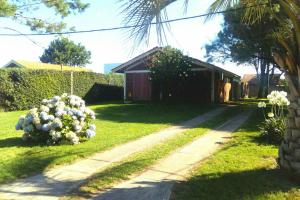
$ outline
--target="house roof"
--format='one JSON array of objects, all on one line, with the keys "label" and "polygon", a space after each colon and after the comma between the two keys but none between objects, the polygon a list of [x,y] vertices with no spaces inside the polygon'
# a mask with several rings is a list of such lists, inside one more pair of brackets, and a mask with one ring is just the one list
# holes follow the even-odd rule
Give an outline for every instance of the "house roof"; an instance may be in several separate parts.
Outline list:
[{"label": "house roof", "polygon": [[40,70],[61,70],[61,69],[64,71],[86,71],[84,72],[91,71],[91,70],[84,68],[80,67],[62,66],[62,69],[61,67],[61,65],[44,63],[38,62],[29,61],[21,60],[11,60],[10,62],[5,65],[4,64],[4,68],[22,68]]},{"label": "house roof", "polygon": [[[146,57],[147,58],[162,50],[162,47],[154,47],[154,48],[149,50],[126,62],[113,69],[112,68],[112,72],[119,73],[123,73],[131,68],[136,65],[140,64],[140,63],[145,61]],[[214,70],[219,71],[229,76],[237,78],[240,78],[240,76],[236,74],[219,67],[206,62],[204,62],[195,58],[190,57],[195,65],[200,66],[206,68],[210,70]]]},{"label": "house roof", "polygon": [[[260,75],[254,74],[246,74],[242,77],[241,81],[242,83],[246,83],[254,85],[258,85],[260,81]],[[270,83],[271,84],[279,84],[280,80],[280,78],[281,74],[274,74],[271,76]]]}]

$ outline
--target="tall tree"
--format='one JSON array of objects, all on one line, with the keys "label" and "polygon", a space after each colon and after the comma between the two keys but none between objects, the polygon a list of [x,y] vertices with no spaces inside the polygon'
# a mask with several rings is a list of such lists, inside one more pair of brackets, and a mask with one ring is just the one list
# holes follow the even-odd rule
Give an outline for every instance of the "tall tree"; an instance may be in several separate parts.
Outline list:
[{"label": "tall tree", "polygon": [[[16,0],[0,0],[0,18],[7,18],[15,21],[21,24],[29,26],[31,30],[36,31],[57,32],[62,30],[66,28],[66,24],[60,20],[55,22],[48,20],[49,16],[42,17],[35,14],[38,9],[42,8],[54,9],[56,15],[61,16],[62,18],[66,17],[71,14],[74,14],[78,12],[82,12],[90,5],[85,3],[80,0],[22,0],[24,1]],[[0,27],[0,28],[4,29],[8,29],[12,30],[12,27]]]},{"label": "tall tree", "polygon": [[[275,35],[283,50],[277,49],[273,49],[273,55],[276,62],[285,73],[289,89],[289,99],[291,103],[289,107],[288,124],[288,128],[286,131],[284,141],[279,150],[279,163],[282,168],[296,173],[300,178],[300,111],[300,25],[300,0],[278,0],[274,1],[268,0],[215,0],[209,10],[211,14],[210,16],[214,16],[216,12],[227,10],[232,8],[238,5],[242,5],[244,12],[243,20],[250,24],[261,20],[265,14],[269,14],[277,20],[279,26],[275,27]],[[125,23],[133,23],[134,25],[130,35],[140,41],[148,38],[153,19],[157,21],[156,29],[160,37],[164,31],[163,26],[167,24],[161,22],[166,19],[165,8],[177,0],[138,0],[134,1],[128,0],[122,0],[124,4]]]},{"label": "tall tree", "polygon": [[218,32],[218,37],[210,44],[206,45],[206,56],[209,62],[212,61],[219,61],[224,62],[229,60],[241,64],[247,63],[255,67],[258,77],[260,81],[258,93],[258,98],[266,97],[268,92],[268,83],[270,78],[270,74],[276,65],[272,55],[271,49],[280,48],[277,42],[271,34],[273,28],[279,24],[274,20],[267,16],[262,21],[251,24],[247,24],[241,20],[242,12],[240,11],[235,12],[229,12],[224,14],[224,22],[222,31]]},{"label": "tall tree", "polygon": [[76,66],[84,66],[89,63],[90,63],[91,53],[91,52],[87,50],[84,46],[80,44],[76,44],[72,41],[66,38],[60,38],[62,39],[57,39],[51,42],[49,46],[44,52],[42,56],[40,58],[41,62],[48,63],[63,65]]}]

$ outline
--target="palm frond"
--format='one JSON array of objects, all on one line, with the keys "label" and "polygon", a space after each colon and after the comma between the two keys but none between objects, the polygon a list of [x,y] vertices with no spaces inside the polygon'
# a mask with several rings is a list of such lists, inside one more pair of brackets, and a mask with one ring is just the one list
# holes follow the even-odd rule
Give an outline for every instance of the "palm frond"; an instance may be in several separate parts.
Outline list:
[{"label": "palm frond", "polygon": [[[120,0],[122,9],[121,14],[125,16],[123,22],[126,25],[135,26],[131,29],[130,29],[128,33],[130,38],[135,40],[134,41],[138,44],[144,41],[148,42],[150,34],[151,28],[154,24],[156,26],[157,38],[159,43],[162,44],[166,39],[166,29],[169,29],[169,25],[163,22],[168,20],[168,16],[165,8],[172,3],[177,0]],[[184,2],[187,3],[187,1]]]},{"label": "palm frond", "polygon": [[205,21],[211,20],[212,18],[216,16],[216,13],[227,10],[236,6],[240,3],[240,0],[215,0],[210,6],[208,10],[208,13],[211,13],[206,17]]}]

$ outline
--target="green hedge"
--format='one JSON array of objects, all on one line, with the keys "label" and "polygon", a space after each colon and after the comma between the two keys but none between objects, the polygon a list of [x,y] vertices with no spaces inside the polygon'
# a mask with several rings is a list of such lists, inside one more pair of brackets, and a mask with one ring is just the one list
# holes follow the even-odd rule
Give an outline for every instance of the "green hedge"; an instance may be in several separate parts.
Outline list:
[{"label": "green hedge", "polygon": [[[19,110],[26,109],[38,105],[42,99],[52,97],[56,95],[60,95],[63,93],[70,93],[71,72],[65,71],[39,70],[17,69],[0,69],[0,107],[5,110]],[[93,103],[106,100],[112,100],[113,98],[122,98],[122,75],[113,75],[111,74],[107,75],[90,72],[73,72],[74,94],[84,98],[88,103],[92,102]],[[110,89],[117,94],[110,94],[108,98],[103,94],[90,95],[92,89],[95,84],[102,84],[106,91]]]}]

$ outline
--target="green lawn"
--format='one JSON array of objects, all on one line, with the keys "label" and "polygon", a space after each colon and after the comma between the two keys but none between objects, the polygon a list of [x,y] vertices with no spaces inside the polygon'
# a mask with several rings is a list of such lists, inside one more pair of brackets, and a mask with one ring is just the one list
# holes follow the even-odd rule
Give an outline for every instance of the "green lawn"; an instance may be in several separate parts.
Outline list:
[{"label": "green lawn", "polygon": [[71,195],[65,197],[62,199],[82,199],[91,198],[93,194],[97,194],[102,191],[112,186],[118,182],[126,180],[130,178],[134,174],[139,173],[159,160],[165,157],[172,152],[177,149],[196,139],[210,130],[219,126],[238,113],[242,111],[239,107],[235,107],[228,110],[212,119],[205,122],[198,127],[189,130],[179,134],[144,151],[133,155],[126,159],[107,168],[96,174],[89,179],[84,183],[77,189],[73,191]]},{"label": "green lawn", "polygon": [[185,105],[140,104],[105,104],[101,105],[90,106],[96,113],[97,118],[95,122],[97,129],[97,133],[96,137],[84,143],[74,146],[70,145],[54,146],[41,146],[33,144],[29,144],[21,140],[22,131],[15,131],[14,128],[19,116],[25,111],[15,112],[0,113],[0,119],[1,123],[0,132],[0,183],[13,180],[19,177],[25,177],[48,169],[56,165],[71,162],[75,160],[112,147],[119,144],[141,137],[180,121],[186,120],[211,109],[213,106],[203,105],[195,105],[191,104]]},{"label": "green lawn", "polygon": [[193,170],[190,177],[185,181],[179,183],[174,187],[172,198],[174,200],[193,200],[200,199],[211,200],[209,199],[217,200],[221,199],[228,200],[260,200],[264,199],[275,200],[287,199],[292,200],[300,199],[300,184],[293,181],[277,168],[276,160],[278,147],[262,142],[259,136],[257,125],[262,119],[260,112],[254,114],[248,122],[236,133],[233,141],[229,143],[221,150],[203,164]]}]

